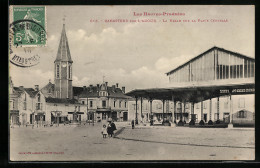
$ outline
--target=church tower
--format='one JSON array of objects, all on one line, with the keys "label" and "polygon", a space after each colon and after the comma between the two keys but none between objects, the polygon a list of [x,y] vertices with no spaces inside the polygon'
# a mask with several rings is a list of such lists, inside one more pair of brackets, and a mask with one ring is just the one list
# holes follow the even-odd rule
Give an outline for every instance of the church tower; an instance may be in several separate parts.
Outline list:
[{"label": "church tower", "polygon": [[56,98],[67,98],[71,99],[73,98],[72,81],[72,65],[73,61],[72,61],[67,38],[65,28],[65,23],[63,23],[63,29],[62,29],[60,41],[56,59],[54,62],[55,68],[54,67],[55,73],[54,71],[55,81],[55,85],[54,94]]}]

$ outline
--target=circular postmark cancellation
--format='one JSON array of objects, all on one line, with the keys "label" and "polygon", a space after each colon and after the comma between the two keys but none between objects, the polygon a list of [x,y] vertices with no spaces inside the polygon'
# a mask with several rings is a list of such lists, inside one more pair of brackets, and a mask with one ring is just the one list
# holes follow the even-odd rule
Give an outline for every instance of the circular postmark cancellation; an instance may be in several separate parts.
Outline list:
[{"label": "circular postmark cancellation", "polygon": [[[29,44],[41,43],[42,41],[46,41],[46,32],[43,26],[36,22],[32,20],[28,20],[24,19],[25,20],[17,20],[10,24],[9,33],[9,54],[10,62],[15,65],[21,67],[30,67],[35,65],[39,63],[40,58],[39,55],[32,51],[33,50],[35,49]],[[22,47],[26,42],[27,47]],[[41,45],[37,45],[38,48]]]}]

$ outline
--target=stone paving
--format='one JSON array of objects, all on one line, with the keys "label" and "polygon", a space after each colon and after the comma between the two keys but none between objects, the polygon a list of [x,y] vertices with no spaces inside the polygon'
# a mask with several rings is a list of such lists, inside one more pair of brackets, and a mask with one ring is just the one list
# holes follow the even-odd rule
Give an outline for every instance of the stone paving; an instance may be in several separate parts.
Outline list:
[{"label": "stone paving", "polygon": [[217,129],[207,128],[161,127],[139,126],[132,130],[129,123],[116,123],[117,127],[121,132],[114,138],[107,138],[103,139],[101,133],[102,123],[95,123],[95,125],[82,125],[78,127],[65,126],[61,125],[58,127],[37,128],[25,127],[10,129],[10,159],[14,161],[75,161],[130,160],[254,160],[254,129]]}]

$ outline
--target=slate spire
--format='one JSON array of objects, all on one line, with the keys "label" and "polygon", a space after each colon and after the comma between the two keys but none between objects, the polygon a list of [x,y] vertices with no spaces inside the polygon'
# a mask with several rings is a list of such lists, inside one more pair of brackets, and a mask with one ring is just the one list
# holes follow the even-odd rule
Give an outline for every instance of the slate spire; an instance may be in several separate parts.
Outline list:
[{"label": "slate spire", "polygon": [[72,58],[71,60],[70,48],[69,50],[68,40],[66,34],[65,27],[65,23],[63,23],[63,29],[62,29],[60,41],[58,49],[57,56],[55,62],[62,61],[66,61],[72,63],[73,63]]}]

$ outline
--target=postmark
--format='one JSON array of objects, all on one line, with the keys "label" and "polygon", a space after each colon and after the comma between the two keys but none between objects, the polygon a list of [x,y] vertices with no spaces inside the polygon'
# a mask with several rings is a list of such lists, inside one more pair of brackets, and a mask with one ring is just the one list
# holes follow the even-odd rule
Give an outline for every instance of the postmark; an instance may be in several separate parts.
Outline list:
[{"label": "postmark", "polygon": [[21,67],[29,67],[34,66],[38,64],[40,60],[39,52],[38,50],[42,47],[46,46],[47,44],[46,20],[46,7],[26,7],[10,6],[10,16],[9,39],[9,61],[14,65]]},{"label": "postmark", "polygon": [[13,24],[9,27],[13,29],[13,44],[14,46],[27,47],[31,47],[46,46],[47,42],[46,23],[46,8],[45,6],[39,7],[24,7],[14,6],[10,8],[11,22]]}]

